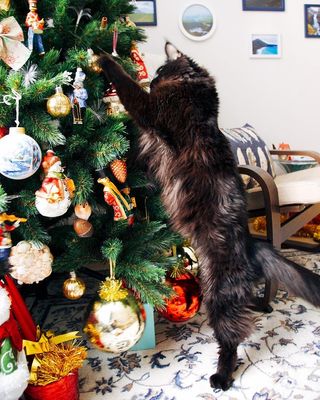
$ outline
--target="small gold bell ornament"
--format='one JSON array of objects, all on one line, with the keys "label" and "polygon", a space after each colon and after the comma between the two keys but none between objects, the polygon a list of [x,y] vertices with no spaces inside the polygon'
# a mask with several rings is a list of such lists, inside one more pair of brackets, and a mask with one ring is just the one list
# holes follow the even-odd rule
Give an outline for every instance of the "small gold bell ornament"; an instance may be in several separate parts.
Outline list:
[{"label": "small gold bell ornament", "polygon": [[95,301],[85,326],[84,330],[87,334],[89,339],[92,344],[101,350],[114,353],[120,353],[129,350],[142,336],[145,326],[146,313],[142,304],[138,302],[130,292],[122,287],[122,282],[113,278],[107,278],[101,285],[99,292],[100,299]]},{"label": "small gold bell ornament", "polygon": [[72,300],[77,300],[82,297],[85,292],[86,287],[85,283],[82,279],[78,278],[75,272],[71,270],[70,274],[70,278],[64,281],[63,286],[63,293],[66,298]]}]

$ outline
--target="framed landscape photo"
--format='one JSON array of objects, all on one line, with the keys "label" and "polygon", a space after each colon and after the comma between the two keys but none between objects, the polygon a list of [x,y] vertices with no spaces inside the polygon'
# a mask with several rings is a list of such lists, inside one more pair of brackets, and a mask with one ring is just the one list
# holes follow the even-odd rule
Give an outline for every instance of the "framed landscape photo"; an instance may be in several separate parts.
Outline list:
[{"label": "framed landscape photo", "polygon": [[284,11],[285,9],[285,0],[242,0],[243,4],[243,10],[248,11]]},{"label": "framed landscape photo", "polygon": [[305,37],[312,38],[320,38],[320,4],[306,4],[304,5],[305,9]]},{"label": "framed landscape photo", "polygon": [[130,19],[138,26],[157,26],[156,0],[131,0],[131,4],[135,6],[135,9],[133,13],[129,15]]},{"label": "framed landscape photo", "polygon": [[179,26],[183,34],[191,40],[200,41],[208,39],[213,33],[216,27],[216,19],[213,12],[211,8],[205,4],[200,2],[195,2],[194,4],[190,4],[185,7],[182,11],[179,18]]},{"label": "framed landscape photo", "polygon": [[250,39],[250,58],[281,58],[281,42],[279,34],[251,34]]}]

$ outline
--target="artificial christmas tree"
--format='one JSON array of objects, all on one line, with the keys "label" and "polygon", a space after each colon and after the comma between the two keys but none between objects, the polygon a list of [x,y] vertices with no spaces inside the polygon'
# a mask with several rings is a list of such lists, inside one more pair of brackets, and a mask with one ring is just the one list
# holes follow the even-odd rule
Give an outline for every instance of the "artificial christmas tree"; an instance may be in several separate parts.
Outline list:
[{"label": "artificial christmas tree", "polygon": [[[0,107],[0,127],[11,127],[16,117],[16,107],[19,112],[19,123],[39,145],[43,156],[48,152],[61,160],[60,165],[75,184],[73,196],[67,197],[73,206],[66,207],[64,214],[46,213],[38,205],[46,202],[46,210],[56,209],[54,181],[66,182],[62,169],[55,171],[53,176],[45,169],[46,155],[42,161],[42,167],[26,179],[14,180],[7,174],[0,175],[0,212],[5,211],[27,218],[27,222],[14,232],[14,245],[23,239],[36,245],[44,244],[48,246],[54,258],[52,268],[54,272],[65,272],[76,271],[94,262],[105,266],[105,274],[108,275],[108,260],[118,264],[114,277],[123,281],[126,288],[131,288],[143,303],[162,307],[171,291],[164,283],[166,269],[170,264],[163,252],[180,239],[168,229],[157,191],[148,181],[136,162],[136,129],[125,112],[108,112],[103,100],[107,88],[112,87],[112,82],[108,82],[100,72],[96,57],[104,51],[119,57],[119,61],[133,77],[141,79],[139,74],[140,66],[132,61],[132,48],[137,52],[137,43],[144,39],[143,31],[132,24],[128,24],[126,16],[134,10],[129,0],[105,0],[99,1],[59,0],[52,2],[41,0],[29,2],[12,1],[10,9],[0,11],[0,22],[13,15],[23,29],[25,38],[29,29],[29,48],[32,52],[29,59],[22,68],[15,71],[0,60],[0,102],[15,91],[21,97],[17,108],[15,102],[7,102]],[[45,23],[40,32],[24,24],[30,7],[35,8]],[[83,83],[88,97],[82,105],[76,98],[79,82]],[[76,218],[73,212],[86,204],[90,207],[90,214]],[[36,50],[32,45],[30,30],[41,44]],[[50,196],[38,197],[49,189],[53,191]],[[0,148],[3,140],[10,142],[10,137],[5,135],[0,140]],[[63,95],[64,105],[55,97]],[[116,217],[120,211],[121,219]],[[77,124],[74,117],[77,112]],[[46,187],[40,185],[46,181]]]}]

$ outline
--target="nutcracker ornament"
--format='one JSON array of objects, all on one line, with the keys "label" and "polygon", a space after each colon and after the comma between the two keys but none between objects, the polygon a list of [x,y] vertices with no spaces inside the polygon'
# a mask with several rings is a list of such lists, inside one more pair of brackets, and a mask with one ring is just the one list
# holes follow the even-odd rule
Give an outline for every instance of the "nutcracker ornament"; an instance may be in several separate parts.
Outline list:
[{"label": "nutcracker ornament", "polygon": [[29,372],[25,354],[22,348],[22,340],[18,326],[13,316],[11,308],[11,299],[3,282],[0,280],[0,366],[0,398],[7,400],[18,400],[22,395],[28,384]]},{"label": "nutcracker ornament", "polygon": [[31,52],[35,48],[39,55],[44,55],[45,52],[42,40],[42,36],[44,28],[44,19],[39,17],[37,10],[37,0],[29,0],[29,12],[27,15],[25,23],[28,29],[28,47]]},{"label": "nutcracker ornament", "polygon": [[73,180],[69,178],[63,173],[64,169],[61,165],[61,160],[52,150],[48,150],[46,155],[44,158],[42,165],[45,175],[41,188],[35,192],[36,198],[35,205],[40,214],[46,217],[57,217],[66,213],[71,203],[71,201],[74,196],[75,187]]},{"label": "nutcracker ornament", "polygon": [[5,261],[9,256],[12,245],[11,232],[17,228],[20,224],[25,222],[28,220],[24,218],[19,218],[14,215],[9,215],[3,212],[0,216],[0,261]]},{"label": "nutcracker ornament", "polygon": [[75,79],[73,85],[74,90],[70,97],[70,100],[72,105],[73,123],[76,124],[83,124],[83,118],[86,107],[86,100],[88,99],[88,95],[87,91],[84,87],[83,83],[86,77],[85,73],[83,72],[81,68],[77,68]]}]

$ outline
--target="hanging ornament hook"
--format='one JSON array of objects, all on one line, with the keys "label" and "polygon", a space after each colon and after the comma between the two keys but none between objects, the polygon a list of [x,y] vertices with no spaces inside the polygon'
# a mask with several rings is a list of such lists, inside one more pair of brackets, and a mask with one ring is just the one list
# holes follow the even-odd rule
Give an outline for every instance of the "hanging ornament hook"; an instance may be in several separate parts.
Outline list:
[{"label": "hanging ornament hook", "polygon": [[12,89],[12,93],[14,94],[3,95],[3,98],[1,102],[0,100],[0,103],[3,103],[10,106],[11,104],[12,106],[12,100],[15,100],[16,106],[16,117],[15,121],[17,128],[20,124],[19,119],[19,103],[22,98],[21,94],[14,89]]}]

